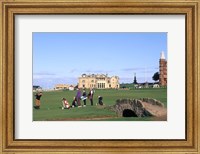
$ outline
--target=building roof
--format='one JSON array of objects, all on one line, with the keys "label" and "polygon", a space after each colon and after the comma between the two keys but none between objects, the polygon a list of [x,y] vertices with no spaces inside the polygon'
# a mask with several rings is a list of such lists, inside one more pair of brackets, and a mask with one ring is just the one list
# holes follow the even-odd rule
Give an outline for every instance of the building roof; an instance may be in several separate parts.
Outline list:
[{"label": "building roof", "polygon": [[[105,74],[90,74],[92,75],[88,74],[90,75],[84,74],[83,73],[81,77],[78,78],[87,77],[91,77],[95,78],[98,77],[96,78],[100,77],[104,77],[111,78],[107,76],[109,75]],[[117,78],[119,77],[117,76],[111,76]]]}]

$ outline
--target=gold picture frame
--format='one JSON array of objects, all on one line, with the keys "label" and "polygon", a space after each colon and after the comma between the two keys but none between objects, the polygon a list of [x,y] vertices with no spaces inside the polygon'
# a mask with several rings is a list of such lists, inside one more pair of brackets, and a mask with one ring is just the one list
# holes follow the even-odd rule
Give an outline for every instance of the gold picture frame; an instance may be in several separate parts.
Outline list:
[{"label": "gold picture frame", "polygon": [[[0,21],[0,80],[0,135],[0,149],[1,153],[9,154],[18,153],[200,153],[200,117],[199,105],[200,101],[199,94],[200,82],[199,78],[200,72],[200,52],[199,47],[200,41],[200,28],[199,24],[200,12],[200,0],[146,0],[142,1],[136,0],[53,0],[2,0],[0,3],[1,12]],[[14,87],[15,83],[14,79],[15,75],[14,65],[15,49],[14,33],[15,31],[14,24],[15,14],[44,14],[48,15],[55,14],[147,14],[172,15],[183,14],[186,18],[186,67],[186,127],[186,139],[182,140],[162,140],[113,140],[43,140],[16,140],[14,137],[14,132],[15,128],[14,123],[15,119],[14,114],[15,103],[14,105],[15,95]]]}]

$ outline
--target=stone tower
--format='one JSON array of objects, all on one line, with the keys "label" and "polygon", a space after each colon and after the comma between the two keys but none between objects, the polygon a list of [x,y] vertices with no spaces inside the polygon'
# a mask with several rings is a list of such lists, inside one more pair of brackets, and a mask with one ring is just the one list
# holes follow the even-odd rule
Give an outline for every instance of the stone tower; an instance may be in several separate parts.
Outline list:
[{"label": "stone tower", "polygon": [[164,52],[161,52],[161,56],[159,62],[159,82],[160,86],[167,86],[167,62],[164,55]]}]

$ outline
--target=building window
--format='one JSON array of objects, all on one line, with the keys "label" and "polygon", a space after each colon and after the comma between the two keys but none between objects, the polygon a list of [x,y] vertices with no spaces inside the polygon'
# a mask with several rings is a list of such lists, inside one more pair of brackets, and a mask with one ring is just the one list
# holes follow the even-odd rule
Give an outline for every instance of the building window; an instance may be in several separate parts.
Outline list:
[{"label": "building window", "polygon": [[85,80],[82,80],[82,83],[85,83]]}]

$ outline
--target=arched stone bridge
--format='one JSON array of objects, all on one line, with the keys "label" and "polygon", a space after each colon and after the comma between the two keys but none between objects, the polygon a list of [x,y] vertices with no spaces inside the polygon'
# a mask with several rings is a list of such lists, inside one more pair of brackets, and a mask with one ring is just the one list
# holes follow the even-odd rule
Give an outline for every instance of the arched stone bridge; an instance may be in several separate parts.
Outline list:
[{"label": "arched stone bridge", "polygon": [[157,100],[150,98],[143,98],[141,99],[121,99],[117,100],[115,105],[112,108],[117,114],[120,117],[141,117],[154,116],[159,117],[167,114],[167,111],[165,107],[164,108],[164,104]]}]

